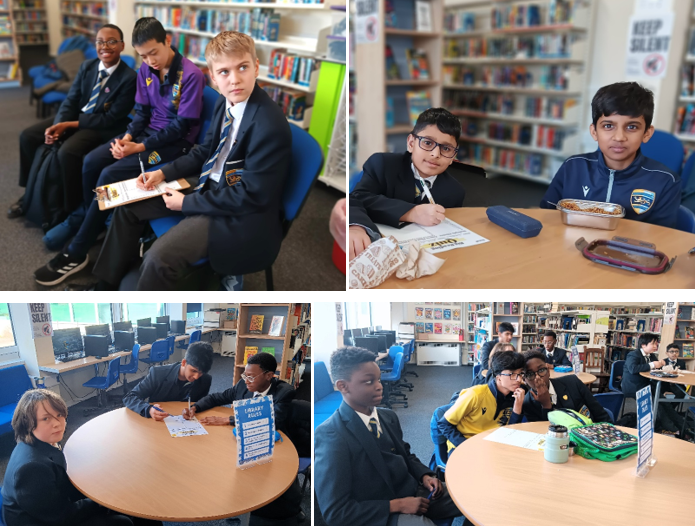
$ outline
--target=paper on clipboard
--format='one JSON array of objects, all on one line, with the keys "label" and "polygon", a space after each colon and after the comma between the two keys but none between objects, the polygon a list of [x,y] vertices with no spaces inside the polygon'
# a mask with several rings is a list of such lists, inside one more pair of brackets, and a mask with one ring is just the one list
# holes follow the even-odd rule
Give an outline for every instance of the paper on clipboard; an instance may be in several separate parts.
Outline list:
[{"label": "paper on clipboard", "polygon": [[124,205],[133,202],[161,195],[165,193],[165,188],[178,190],[190,187],[189,183],[184,179],[168,182],[164,181],[155,186],[155,190],[143,190],[137,187],[136,182],[138,178],[123,181],[97,188],[97,194],[108,192],[109,199],[99,197],[99,206],[100,210],[105,210]]},{"label": "paper on clipboard", "polygon": [[209,434],[195,417],[189,421],[185,419],[180,415],[176,416],[170,416],[165,418],[164,421],[169,431],[171,436],[175,438],[187,436],[205,435]]},{"label": "paper on clipboard", "polygon": [[421,249],[426,249],[432,254],[479,244],[489,242],[489,240],[473,232],[449,219],[445,219],[441,224],[433,226],[421,226],[414,223],[399,229],[380,224],[376,225],[383,236],[387,237],[393,236],[398,242],[402,249],[412,240],[419,241]]}]

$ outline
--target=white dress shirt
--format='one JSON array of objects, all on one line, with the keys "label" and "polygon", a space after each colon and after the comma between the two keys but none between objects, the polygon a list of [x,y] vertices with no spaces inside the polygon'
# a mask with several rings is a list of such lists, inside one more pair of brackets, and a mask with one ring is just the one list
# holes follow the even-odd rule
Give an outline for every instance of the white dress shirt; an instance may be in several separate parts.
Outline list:
[{"label": "white dress shirt", "polygon": [[377,424],[377,428],[380,435],[382,434],[382,429],[378,415],[376,406],[374,407],[372,412],[370,415],[366,415],[360,412],[356,412],[357,414],[362,420],[365,424],[368,430],[371,432],[369,425],[369,421],[373,418],[376,419]]},{"label": "white dress shirt", "polygon": [[[215,161],[211,172],[209,176],[213,181],[218,182],[224,170],[226,160],[236,139],[248,100],[248,97],[245,101],[232,105],[227,99],[225,106],[225,114],[231,107],[231,112],[233,118],[230,131],[219,155]],[[224,125],[224,120],[223,118],[220,131]]]},{"label": "white dress shirt", "polygon": [[[99,63],[98,72],[100,72],[105,69],[109,75],[101,80],[101,85],[100,89],[103,89],[104,85],[108,80],[120,63],[120,59],[116,65],[109,68],[106,68],[102,62]],[[90,103],[89,101],[80,111],[85,112],[87,107]],[[93,85],[92,88],[93,90]]]}]

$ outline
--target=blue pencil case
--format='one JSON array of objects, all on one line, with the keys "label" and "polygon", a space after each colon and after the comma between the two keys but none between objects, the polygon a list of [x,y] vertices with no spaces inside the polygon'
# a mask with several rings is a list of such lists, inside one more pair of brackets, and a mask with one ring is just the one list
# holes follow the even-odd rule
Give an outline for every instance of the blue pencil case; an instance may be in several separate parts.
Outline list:
[{"label": "blue pencil case", "polygon": [[540,232],[542,228],[542,222],[502,205],[496,206],[488,207],[486,212],[489,220],[499,226],[523,238],[528,238],[537,236]]}]

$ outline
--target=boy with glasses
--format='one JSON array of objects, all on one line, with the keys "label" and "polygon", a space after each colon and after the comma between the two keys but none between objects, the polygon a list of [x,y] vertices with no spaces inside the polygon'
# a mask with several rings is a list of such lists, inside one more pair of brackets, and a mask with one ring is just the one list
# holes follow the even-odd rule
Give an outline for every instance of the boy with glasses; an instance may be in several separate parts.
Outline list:
[{"label": "boy with glasses", "polygon": [[555,346],[558,337],[554,331],[549,330],[544,333],[542,342],[545,353],[545,359],[549,368],[553,369],[556,365],[565,366],[572,366],[571,362],[567,354],[567,350]]},{"label": "boy with glasses", "polygon": [[462,207],[465,195],[465,189],[447,170],[456,157],[461,129],[460,121],[444,108],[430,108],[419,115],[413,131],[407,137],[407,152],[402,154],[392,153],[377,153],[371,156],[364,165],[362,178],[350,195],[350,219],[349,240],[350,260],[358,255],[372,242],[381,238],[376,223],[397,227],[403,223],[415,223],[425,226],[437,225],[445,219],[445,208]]},{"label": "boy with glasses", "polygon": [[488,383],[471,387],[463,390],[454,404],[439,421],[437,426],[442,435],[446,437],[449,451],[460,445],[463,441],[484,431],[510,424],[520,423],[522,419],[522,411],[525,392],[521,386],[523,377],[524,359],[521,354],[513,351],[501,351],[494,354],[490,366],[492,372]]},{"label": "boy with glasses", "polygon": [[541,350],[532,350],[523,353],[525,364],[524,377],[529,390],[525,397],[523,404],[523,415],[531,422],[548,420],[548,413],[559,408],[564,408],[574,410],[590,418],[594,423],[607,422],[612,423],[610,416],[576,375],[572,374],[566,376],[550,379],[550,364],[546,363],[546,356]]},{"label": "boy with glasses", "polygon": [[[25,129],[20,135],[20,169],[19,186],[26,187],[34,159],[40,146],[44,144],[58,147],[58,161],[62,172],[65,209],[66,214],[79,205],[82,200],[81,174],[84,156],[114,136],[125,131],[129,122],[128,115],[134,106],[136,90],[136,73],[120,57],[124,49],[123,34],[119,27],[107,23],[98,30],[96,37],[96,49],[98,58],[83,61],[66,98],[62,103],[55,117],[44,120]],[[10,207],[7,213],[9,218],[17,218],[26,213],[23,197]]]}]

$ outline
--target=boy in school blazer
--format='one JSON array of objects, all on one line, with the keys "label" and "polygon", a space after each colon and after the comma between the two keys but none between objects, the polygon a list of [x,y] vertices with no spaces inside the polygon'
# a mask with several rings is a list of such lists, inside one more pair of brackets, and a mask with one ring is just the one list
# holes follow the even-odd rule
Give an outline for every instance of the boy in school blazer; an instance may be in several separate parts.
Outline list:
[{"label": "boy in school blazer", "polygon": [[177,401],[186,401],[190,397],[191,402],[195,402],[208,395],[212,378],[208,373],[212,365],[213,351],[211,345],[207,342],[199,341],[190,344],[182,361],[172,364],[153,367],[149,369],[147,376],[138,383],[123,399],[124,405],[141,416],[160,421],[170,414],[155,409],[162,406],[154,402]]},{"label": "boy in school blazer", "polygon": [[96,287],[106,289],[117,287],[140,252],[138,241],[151,219],[182,213],[186,217],[154,243],[144,256],[137,288],[141,290],[173,290],[179,272],[204,257],[209,257],[212,268],[221,275],[238,275],[257,271],[271,265],[279,252],[282,239],[282,193],[288,173],[291,153],[291,130],[279,106],[254,82],[259,69],[253,39],[242,33],[227,31],[219,34],[208,43],[206,54],[212,77],[220,89],[221,94],[214,111],[213,119],[203,144],[197,146],[187,155],[155,172],[148,173],[146,182],[139,179],[138,184],[146,189],[163,181],[173,181],[180,178],[192,178],[192,188],[185,193],[170,189],[162,196],[117,208],[93,273],[101,280]]},{"label": "boy in school blazer", "polygon": [[566,366],[571,366],[572,364],[568,356],[567,350],[555,346],[557,339],[556,332],[548,330],[544,334],[542,344],[543,342],[543,347],[539,350],[545,354],[545,361],[553,367],[557,365]]},{"label": "boy in school blazer", "polygon": [[553,379],[550,379],[550,370],[547,363],[545,354],[539,350],[532,350],[524,353],[525,365],[525,381],[531,387],[525,397],[523,404],[523,415],[530,421],[548,421],[548,413],[559,408],[572,409],[590,418],[594,422],[612,422],[609,415],[588,389],[575,374]]},{"label": "boy in school blazer", "polygon": [[52,287],[86,267],[89,261],[88,252],[104,229],[110,210],[100,211],[93,190],[98,187],[137,177],[143,171],[140,166],[151,167],[174,160],[190,151],[199,134],[205,78],[201,70],[174,47],[169,46],[170,39],[160,22],[149,16],[136,21],[132,37],[133,46],[143,59],[137,78],[136,111],[126,133],[95,149],[85,158],[82,173],[82,183],[84,206],[77,209],[62,223],[50,231],[44,239],[52,246],[64,242],[65,246],[50,262],[35,272],[36,283]]},{"label": "boy in school blazer", "polygon": [[358,255],[372,242],[381,237],[375,222],[395,227],[405,222],[411,222],[427,226],[439,224],[445,219],[445,208],[462,206],[465,196],[465,188],[447,171],[458,151],[458,141],[461,131],[460,121],[444,108],[430,108],[420,115],[411,134],[407,137],[407,152],[402,154],[388,153],[376,153],[369,158],[363,168],[363,176],[350,195],[350,260]]},{"label": "boy in school blazer", "polygon": [[[331,357],[331,374],[343,397],[343,402],[337,411],[315,430],[315,457],[316,497],[326,523],[330,526],[366,525],[383,526],[432,525],[431,519],[435,520],[460,516],[460,512],[453,503],[444,483],[435,478],[434,473],[410,452],[410,446],[403,439],[403,433],[397,416],[393,411],[376,407],[382,400],[382,388],[379,369],[371,352],[363,348],[347,347],[336,350]],[[434,492],[431,501],[426,497]]]},{"label": "boy in school blazer", "polygon": [[[20,135],[20,170],[19,185],[26,188],[30,170],[38,149],[43,144],[53,144],[60,140],[64,141],[57,154],[62,171],[66,210],[71,211],[82,202],[81,174],[84,155],[125,130],[129,122],[128,115],[133,108],[136,89],[136,73],[119,58],[124,48],[122,31],[116,25],[106,24],[99,29],[96,36],[98,58],[83,61],[66,98],[62,103],[55,117],[44,120],[25,129]],[[23,196],[8,211],[8,217],[13,218],[25,215]]]}]

